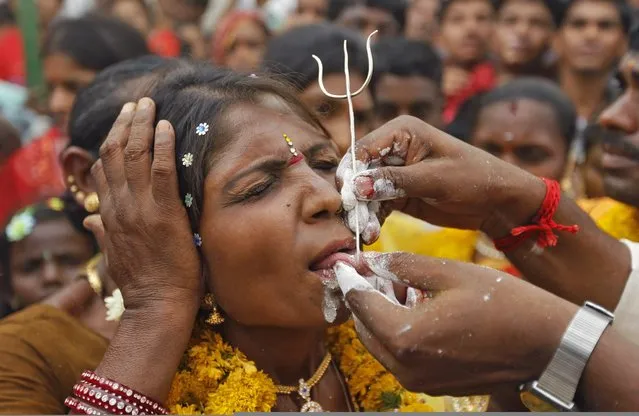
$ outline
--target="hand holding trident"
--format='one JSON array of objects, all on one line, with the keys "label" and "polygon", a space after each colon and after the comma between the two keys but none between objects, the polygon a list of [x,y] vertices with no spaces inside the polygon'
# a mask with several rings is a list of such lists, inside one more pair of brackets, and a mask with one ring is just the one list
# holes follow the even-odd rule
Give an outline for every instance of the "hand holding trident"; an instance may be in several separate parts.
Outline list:
[{"label": "hand holding trident", "polygon": [[[367,37],[366,47],[368,62],[368,75],[362,86],[355,92],[351,92],[351,85],[349,63],[349,58],[346,39],[344,42],[344,67],[346,94],[341,95],[331,93],[326,89],[323,78],[323,64],[320,58],[315,55],[311,55],[317,62],[319,71],[318,78],[319,87],[326,96],[336,99],[346,99],[348,103],[350,131],[351,147],[350,151],[352,160],[353,175],[357,174],[357,164],[355,152],[355,144],[356,140],[355,133],[355,125],[353,103],[353,98],[362,93],[369,85],[373,75],[374,67],[373,57],[371,47],[371,39],[378,31],[376,30]],[[356,238],[357,258],[359,259],[361,248],[361,228],[359,215],[356,213],[360,210],[355,210],[355,228]],[[357,202],[357,204],[362,204],[366,207],[366,203]]]}]

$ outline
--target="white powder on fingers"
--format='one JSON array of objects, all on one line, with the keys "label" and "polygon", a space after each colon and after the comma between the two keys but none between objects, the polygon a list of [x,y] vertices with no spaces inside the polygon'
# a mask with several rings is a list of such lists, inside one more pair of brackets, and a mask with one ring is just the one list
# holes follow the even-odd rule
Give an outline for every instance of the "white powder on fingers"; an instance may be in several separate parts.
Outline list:
[{"label": "white powder on fingers", "polygon": [[353,289],[360,290],[366,290],[375,291],[375,288],[363,276],[359,275],[354,268],[342,262],[338,262],[334,267],[335,272],[337,277],[337,281],[343,294],[346,295]]}]

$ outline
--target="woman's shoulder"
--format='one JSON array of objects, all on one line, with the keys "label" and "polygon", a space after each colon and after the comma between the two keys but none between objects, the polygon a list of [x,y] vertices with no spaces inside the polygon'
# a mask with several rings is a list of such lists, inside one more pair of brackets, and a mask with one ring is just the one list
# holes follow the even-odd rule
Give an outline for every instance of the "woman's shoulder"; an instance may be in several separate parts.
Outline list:
[{"label": "woman's shoulder", "polygon": [[106,350],[107,341],[68,314],[48,305],[34,305],[0,320],[0,408],[10,413],[37,413],[62,414],[66,412],[63,402],[80,376],[83,370],[96,368]]}]

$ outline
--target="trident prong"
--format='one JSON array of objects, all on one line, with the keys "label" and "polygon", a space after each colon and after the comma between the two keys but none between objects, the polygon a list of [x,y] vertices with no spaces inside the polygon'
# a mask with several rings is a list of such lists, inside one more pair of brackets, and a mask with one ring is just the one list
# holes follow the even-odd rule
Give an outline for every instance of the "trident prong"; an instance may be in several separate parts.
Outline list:
[{"label": "trident prong", "polygon": [[[342,95],[330,93],[325,87],[323,77],[323,64],[320,58],[316,55],[312,55],[317,62],[319,71],[318,76],[318,82],[321,90],[326,96],[336,99],[345,99],[348,101],[350,130],[352,165],[354,174],[358,174],[355,153],[355,141],[356,143],[355,130],[354,109],[352,99],[362,93],[369,85],[373,75],[374,69],[373,55],[371,48],[371,42],[372,38],[378,31],[376,30],[369,35],[366,42],[366,47],[368,62],[368,74],[366,79],[360,89],[354,92],[351,91],[351,84],[349,62],[349,58],[346,39],[344,42],[344,64],[345,84],[346,94]],[[361,248],[361,230],[359,217],[355,211],[356,245],[356,249],[357,259],[359,259]]]},{"label": "trident prong", "polygon": [[[377,31],[372,32],[367,39],[366,47],[368,62],[368,72],[367,77],[360,89],[350,94],[352,98],[360,95],[371,82],[374,71],[374,65],[373,56],[371,48],[371,41],[373,36],[379,32]],[[348,94],[339,95],[330,93],[326,88],[323,80],[324,72],[323,64],[320,58],[315,55],[311,55],[317,61],[319,72],[318,77],[318,81],[321,91],[328,97],[336,99],[348,99]],[[348,63],[348,54],[346,48],[347,41],[344,42],[345,58],[346,65]]]}]

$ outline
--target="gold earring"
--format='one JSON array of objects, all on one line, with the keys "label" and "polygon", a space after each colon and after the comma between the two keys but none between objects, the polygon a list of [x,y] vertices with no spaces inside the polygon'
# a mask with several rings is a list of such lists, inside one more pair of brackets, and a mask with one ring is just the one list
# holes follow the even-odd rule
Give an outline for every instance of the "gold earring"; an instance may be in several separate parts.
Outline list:
[{"label": "gold earring", "polygon": [[216,302],[213,294],[209,293],[205,294],[204,303],[211,311],[208,317],[205,322],[210,325],[218,325],[224,322],[224,318],[220,312],[218,311]]},{"label": "gold earring", "polygon": [[76,186],[75,183],[75,179],[73,175],[69,175],[67,179],[67,181],[69,188],[70,191],[75,194],[78,190],[77,184]]},{"label": "gold earring", "polygon": [[93,193],[88,194],[84,200],[84,206],[85,210],[89,213],[94,213],[98,211],[100,205],[98,196],[96,192],[91,192]]}]

